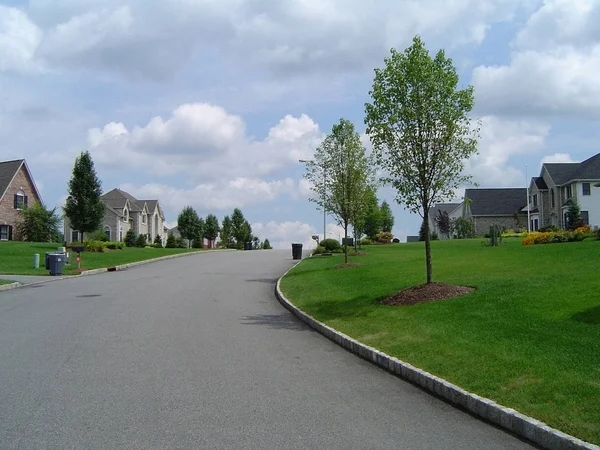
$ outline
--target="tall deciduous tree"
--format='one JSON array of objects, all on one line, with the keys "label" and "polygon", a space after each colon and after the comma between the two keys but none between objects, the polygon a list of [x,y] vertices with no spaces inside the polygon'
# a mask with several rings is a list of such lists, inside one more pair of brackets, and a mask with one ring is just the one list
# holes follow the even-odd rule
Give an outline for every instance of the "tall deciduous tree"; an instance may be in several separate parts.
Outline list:
[{"label": "tall deciduous tree", "polygon": [[43,203],[37,202],[20,211],[21,221],[17,227],[18,232],[22,239],[31,242],[46,242],[55,241],[59,234],[59,224],[60,218],[56,213],[56,207],[51,210],[47,209]]},{"label": "tall deciduous tree", "polygon": [[387,173],[385,180],[397,190],[396,201],[414,212],[419,213],[424,220],[427,284],[433,281],[431,258],[429,221],[429,208],[434,204],[453,197],[459,185],[468,181],[471,177],[463,175],[464,161],[477,152],[479,128],[472,126],[469,114],[474,104],[474,94],[471,85],[463,89],[458,88],[459,78],[451,60],[441,50],[432,58],[420,37],[413,38],[413,44],[401,54],[393,48],[383,67],[376,69],[371,93],[372,103],[365,104],[366,114],[365,123],[379,163]]},{"label": "tall deciduous tree", "polygon": [[88,151],[82,153],[76,159],[72,172],[72,176],[68,184],[68,196],[65,207],[63,208],[65,215],[68,219],[72,229],[79,231],[82,243],[84,239],[84,234],[98,230],[101,226],[105,211],[104,205],[100,199],[102,194],[101,183],[96,173],[93,161]]},{"label": "tall deciduous tree", "polygon": [[182,238],[188,240],[188,247],[191,247],[192,241],[202,235],[202,225],[199,217],[195,209],[190,206],[186,206],[180,213],[178,216],[177,225],[178,230]]},{"label": "tall deciduous tree", "polygon": [[220,237],[222,245],[226,248],[228,248],[231,242],[233,230],[231,218],[229,216],[225,216],[222,222],[222,226],[220,232]]},{"label": "tall deciduous tree", "polygon": [[209,241],[214,242],[219,234],[220,229],[218,220],[216,216],[212,214],[208,214],[205,221],[204,233],[204,237]]},{"label": "tall deciduous tree", "polygon": [[366,212],[363,229],[364,234],[372,240],[375,240],[378,233],[382,231],[382,225],[381,214],[375,189],[371,188],[368,193],[366,200]]},{"label": "tall deciduous tree", "polygon": [[248,235],[252,232],[249,229],[248,224],[242,212],[239,208],[235,208],[231,216],[232,233],[238,247],[243,246],[243,242],[248,238]]},{"label": "tall deciduous tree", "polygon": [[391,210],[390,206],[387,201],[383,201],[380,208],[381,222],[381,227],[383,232],[391,232],[394,225],[394,217]]},{"label": "tall deciduous tree", "polygon": [[[331,132],[316,150],[314,160],[306,163],[307,172],[304,177],[312,183],[312,189],[316,196],[310,200],[320,205],[332,214],[344,229],[345,242],[347,242],[348,234],[348,228],[356,214],[358,209],[364,206],[364,198],[369,182],[370,166],[365,150],[359,135],[350,121],[341,118],[339,123],[334,125]],[[348,262],[348,249],[346,244],[345,249],[345,262]],[[326,176],[322,176],[324,169]]]}]

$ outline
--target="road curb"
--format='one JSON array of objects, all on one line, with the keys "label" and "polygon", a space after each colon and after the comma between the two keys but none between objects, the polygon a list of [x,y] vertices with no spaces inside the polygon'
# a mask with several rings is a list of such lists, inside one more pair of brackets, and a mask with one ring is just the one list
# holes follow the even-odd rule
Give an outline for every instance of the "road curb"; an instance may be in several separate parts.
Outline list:
[{"label": "road curb", "polygon": [[8,284],[0,285],[0,291],[4,291],[13,289],[17,288],[22,284],[18,282],[16,282]]},{"label": "road curb", "polygon": [[458,406],[481,418],[549,450],[600,450],[600,447],[584,441],[555,429],[535,419],[520,413],[513,409],[505,407],[491,400],[469,392],[445,380],[362,343],[318,321],[292,304],[281,291],[280,287],[281,279],[301,262],[299,261],[277,280],[275,293],[278,300],[283,306],[308,325],[326,337],[347,350],[397,376],[413,383],[454,405]]}]

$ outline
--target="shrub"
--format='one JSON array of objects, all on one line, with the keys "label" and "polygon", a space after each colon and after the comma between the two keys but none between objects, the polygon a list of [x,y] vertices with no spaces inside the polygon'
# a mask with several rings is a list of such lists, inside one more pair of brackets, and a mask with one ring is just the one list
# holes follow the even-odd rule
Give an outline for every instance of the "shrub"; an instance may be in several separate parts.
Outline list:
[{"label": "shrub", "polygon": [[88,236],[88,241],[97,241],[108,242],[109,240],[107,235],[103,231],[99,230],[92,233]]},{"label": "shrub", "polygon": [[107,244],[106,242],[97,240],[88,240],[90,241],[85,241],[83,244],[86,252],[104,252],[106,248]]},{"label": "shrub", "polygon": [[136,239],[135,232],[132,230],[134,229],[129,229],[126,234],[124,241],[126,246],[128,247],[132,247],[135,245]]},{"label": "shrub", "polygon": [[163,245],[161,236],[157,234],[153,242],[154,246],[157,248],[162,248]]},{"label": "shrub", "polygon": [[554,232],[534,232],[527,235],[522,241],[522,245],[529,245],[553,243],[575,242],[582,241],[589,236],[585,233],[561,230]]},{"label": "shrub", "polygon": [[439,237],[437,233],[436,232],[432,232],[430,236],[430,240],[434,241],[439,239]]},{"label": "shrub", "polygon": [[559,228],[555,226],[550,225],[539,229],[538,231],[541,232],[554,232],[559,231]]},{"label": "shrub", "polygon": [[200,238],[198,239],[194,239],[192,242],[192,248],[198,249],[203,248],[202,241],[202,239]]},{"label": "shrub", "polygon": [[372,245],[373,243],[373,241],[369,238],[364,238],[360,241],[360,245]]},{"label": "shrub", "polygon": [[597,229],[595,233],[597,241],[598,240],[600,240],[600,228],[598,229]]},{"label": "shrub", "polygon": [[176,239],[173,233],[169,233],[167,238],[165,247],[168,248],[176,248],[177,246]]},{"label": "shrub", "polygon": [[118,242],[110,241],[106,243],[106,248],[113,250],[119,249],[119,250],[123,249],[125,245],[123,242]]},{"label": "shrub", "polygon": [[178,237],[176,238],[175,239],[175,248],[187,248],[187,247],[186,243],[182,237]]},{"label": "shrub", "polygon": [[390,232],[381,232],[376,235],[376,238],[377,242],[384,244],[390,244],[393,238],[393,234]]},{"label": "shrub", "polygon": [[589,226],[585,225],[579,227],[574,230],[575,233],[581,233],[586,234],[590,233],[591,230]]},{"label": "shrub", "polygon": [[140,234],[136,239],[134,245],[139,248],[144,248],[146,245],[146,238],[145,234]]},{"label": "shrub", "polygon": [[338,240],[332,239],[325,239],[320,242],[319,246],[323,247],[327,252],[332,252],[337,253],[342,251],[342,247]]},{"label": "shrub", "polygon": [[313,250],[312,254],[315,255],[326,253],[326,249],[323,246],[319,245]]}]

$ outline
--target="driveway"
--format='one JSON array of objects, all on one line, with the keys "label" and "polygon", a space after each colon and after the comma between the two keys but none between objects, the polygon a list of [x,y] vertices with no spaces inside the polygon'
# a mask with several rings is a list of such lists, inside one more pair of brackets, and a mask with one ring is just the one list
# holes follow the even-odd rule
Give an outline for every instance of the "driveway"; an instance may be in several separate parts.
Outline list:
[{"label": "driveway", "polygon": [[294,264],[288,251],[253,251],[201,254],[159,262],[122,271],[34,285],[0,293],[0,448],[7,449],[276,449],[521,449],[533,448],[515,438],[456,409],[347,352],[299,322],[274,300],[275,279]]}]

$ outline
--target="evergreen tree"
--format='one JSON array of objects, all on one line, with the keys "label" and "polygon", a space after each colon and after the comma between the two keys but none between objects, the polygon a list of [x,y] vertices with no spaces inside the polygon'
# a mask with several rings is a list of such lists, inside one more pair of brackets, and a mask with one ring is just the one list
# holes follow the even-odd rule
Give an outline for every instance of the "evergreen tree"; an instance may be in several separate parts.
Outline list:
[{"label": "evergreen tree", "polygon": [[84,238],[84,233],[92,232],[100,228],[105,214],[105,208],[103,202],[99,199],[102,193],[100,180],[97,176],[92,159],[88,151],[81,153],[76,160],[72,172],[72,176],[68,185],[68,190],[69,196],[66,201],[64,212],[70,223],[71,228],[80,232],[81,241],[83,242]]},{"label": "evergreen tree", "polygon": [[262,248],[265,249],[272,249],[272,248],[268,239],[265,239],[263,242]]},{"label": "evergreen tree", "polygon": [[162,247],[162,240],[161,236],[157,234],[155,238],[153,243],[155,247]]},{"label": "evergreen tree", "polygon": [[394,217],[392,213],[391,209],[389,205],[386,201],[383,201],[380,208],[381,223],[381,227],[383,232],[391,232],[394,224]]},{"label": "evergreen tree", "polygon": [[243,244],[248,235],[248,229],[246,226],[247,222],[242,212],[239,208],[235,208],[231,216],[232,235],[235,238],[236,244],[238,247]]},{"label": "evergreen tree", "polygon": [[177,246],[177,244],[175,236],[174,237],[173,233],[169,232],[166,242],[165,248],[176,248]]},{"label": "evergreen tree", "polygon": [[566,227],[568,229],[573,230],[584,225],[581,217],[581,213],[579,204],[573,199],[571,199],[566,215],[566,222],[567,220]]},{"label": "evergreen tree", "polygon": [[126,234],[124,241],[126,246],[131,247],[135,246],[136,240],[136,235],[133,229],[129,229]]}]

